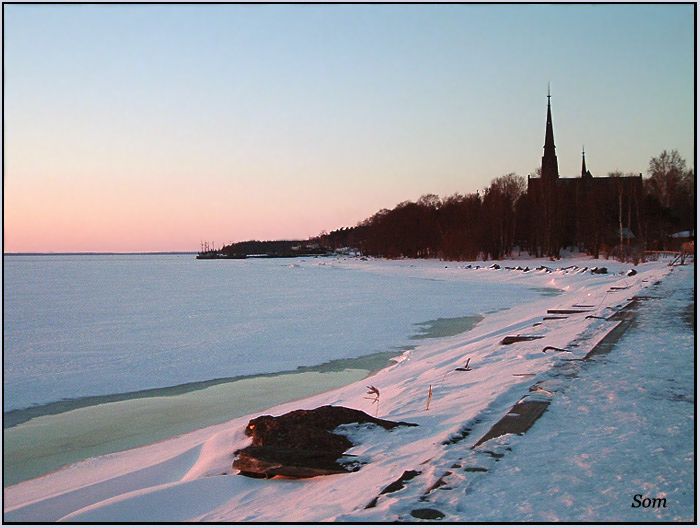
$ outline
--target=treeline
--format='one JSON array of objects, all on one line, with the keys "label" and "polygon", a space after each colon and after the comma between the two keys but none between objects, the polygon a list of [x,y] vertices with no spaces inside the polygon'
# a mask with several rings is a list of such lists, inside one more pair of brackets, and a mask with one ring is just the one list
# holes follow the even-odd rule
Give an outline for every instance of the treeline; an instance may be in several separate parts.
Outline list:
[{"label": "treeline", "polygon": [[417,202],[405,201],[390,210],[383,209],[354,227],[339,229],[320,236],[318,240],[322,246],[335,250],[345,247],[358,248],[363,254],[391,258],[440,258],[450,260],[474,260],[482,254],[494,259],[502,258],[523,236],[525,180],[513,173],[496,179],[483,192],[464,195],[456,194],[443,199],[433,194],[423,196]]},{"label": "treeline", "polygon": [[[526,179],[511,173],[495,179],[483,191],[465,195],[457,194],[444,198],[432,194],[423,196],[415,202],[410,201],[402,202],[392,209],[383,209],[354,227],[346,227],[322,234],[312,240],[327,249],[356,248],[366,255],[390,258],[440,258],[448,260],[473,260],[479,258],[501,259],[517,246],[534,254],[538,252],[532,233],[536,231],[532,224],[537,217],[528,198]],[[686,168],[685,160],[675,151],[665,152],[650,161],[647,177],[643,182],[643,198],[635,209],[636,225],[640,226],[632,242],[628,235],[626,242],[642,249],[668,249],[674,242],[670,235],[678,231],[695,229],[695,172]],[[600,233],[595,252],[619,245],[622,230],[616,226],[623,224],[617,207],[602,207],[593,212],[601,218],[591,218],[591,211],[587,211],[589,222],[606,228]],[[562,244],[576,239],[576,233],[561,236]],[[618,201],[613,197],[608,197],[611,204]],[[581,244],[580,250],[588,249]]]},{"label": "treeline", "polygon": [[312,242],[305,240],[274,240],[266,241],[250,240],[226,245],[221,249],[216,252],[230,257],[235,256],[241,257],[251,255],[265,255],[279,257],[289,256],[290,257],[309,254],[322,254],[326,252],[318,243]]}]

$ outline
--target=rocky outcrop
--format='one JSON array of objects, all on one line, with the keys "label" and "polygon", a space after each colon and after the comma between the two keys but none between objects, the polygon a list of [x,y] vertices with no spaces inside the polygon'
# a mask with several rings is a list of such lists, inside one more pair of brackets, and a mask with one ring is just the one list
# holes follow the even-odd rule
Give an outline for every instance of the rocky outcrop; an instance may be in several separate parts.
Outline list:
[{"label": "rocky outcrop", "polygon": [[359,410],[336,406],[325,406],[310,410],[298,410],[276,417],[266,415],[250,420],[244,433],[252,438],[251,445],[236,452],[233,467],[244,475],[259,478],[271,478],[277,476],[292,478],[306,478],[337,473],[356,471],[359,467],[351,462],[343,463],[337,462],[353,444],[347,437],[333,432],[339,425],[356,423],[360,424],[371,423],[389,430],[399,426],[412,426],[417,425],[405,422],[396,422],[375,418]]}]

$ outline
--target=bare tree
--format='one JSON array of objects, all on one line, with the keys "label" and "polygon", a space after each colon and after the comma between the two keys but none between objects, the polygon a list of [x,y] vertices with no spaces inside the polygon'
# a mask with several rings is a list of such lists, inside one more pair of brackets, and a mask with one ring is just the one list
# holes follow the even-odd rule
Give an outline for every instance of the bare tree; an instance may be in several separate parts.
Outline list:
[{"label": "bare tree", "polygon": [[677,150],[674,149],[669,152],[665,150],[657,157],[652,158],[649,163],[647,186],[649,194],[655,196],[663,207],[671,208],[676,200],[679,192],[687,192],[687,186],[691,178],[694,184],[694,172],[690,170],[692,177],[687,173],[685,160],[681,157]]},{"label": "bare tree", "polygon": [[513,172],[492,180],[491,184],[484,192],[485,217],[490,230],[484,243],[492,257],[497,259],[508,253],[513,247],[517,226],[516,203],[526,190],[525,179]]}]

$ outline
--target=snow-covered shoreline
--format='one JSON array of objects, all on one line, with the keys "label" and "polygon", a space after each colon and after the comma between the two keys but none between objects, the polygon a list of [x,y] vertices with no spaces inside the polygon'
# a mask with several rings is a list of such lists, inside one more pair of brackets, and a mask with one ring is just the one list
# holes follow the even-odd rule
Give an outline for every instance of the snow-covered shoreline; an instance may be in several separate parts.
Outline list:
[{"label": "snow-covered shoreline", "polygon": [[[473,329],[453,337],[433,339],[403,354],[395,364],[359,382],[312,397],[276,406],[263,413],[249,415],[144,447],[84,461],[48,475],[4,489],[6,521],[283,521],[384,520],[396,499],[386,498],[370,510],[363,509],[381,490],[407,470],[421,469],[420,480],[438,480],[444,442],[459,435],[465,425],[479,416],[485,418],[479,426],[485,430],[527,392],[533,378],[516,374],[541,374],[562,361],[582,358],[619,323],[608,319],[645,288],[664,277],[669,269],[663,261],[640,264],[635,275],[627,276],[630,265],[586,258],[572,258],[554,262],[531,260],[499,262],[500,269],[491,268],[489,263],[460,263],[347,259],[331,265],[363,269],[370,273],[408,274],[434,280],[476,280],[486,282],[524,284],[534,288],[558,288],[563,295],[544,298],[503,311],[489,314]],[[357,444],[350,452],[367,462],[359,472],[297,481],[257,480],[235,475],[231,467],[233,452],[249,443],[242,431],[250,418],[262,414],[280,414],[296,409],[332,404],[358,408],[375,415],[377,408],[364,397],[369,383],[380,388],[379,417],[418,423],[419,427],[391,432],[364,427],[350,432]],[[541,339],[504,345],[500,342],[506,335],[541,335]],[[581,309],[560,319],[546,318],[549,310],[570,310],[576,305]],[[592,266],[607,266],[609,274],[591,274]],[[454,371],[470,358],[469,372]],[[430,407],[425,411],[429,387],[432,391]],[[326,262],[311,262],[306,265],[330,265]]]}]

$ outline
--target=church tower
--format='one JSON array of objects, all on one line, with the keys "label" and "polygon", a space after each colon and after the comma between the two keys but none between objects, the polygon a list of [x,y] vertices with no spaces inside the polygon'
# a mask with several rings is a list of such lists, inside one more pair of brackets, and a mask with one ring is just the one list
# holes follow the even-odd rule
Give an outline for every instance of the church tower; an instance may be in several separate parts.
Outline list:
[{"label": "church tower", "polygon": [[581,178],[585,179],[592,178],[592,174],[588,171],[586,167],[585,154],[585,148],[583,148],[582,151],[582,161]]},{"label": "church tower", "polygon": [[547,256],[554,257],[559,256],[561,221],[560,214],[561,208],[559,204],[563,197],[561,196],[558,163],[555,151],[554,137],[551,110],[551,93],[548,85],[547,115],[544,150],[542,158],[540,185],[540,210],[541,248]]},{"label": "church tower", "polygon": [[551,111],[551,94],[548,86],[548,95],[546,127],[544,150],[544,154],[542,158],[541,171],[541,177],[546,181],[553,181],[559,179],[557,156],[556,158]]}]

